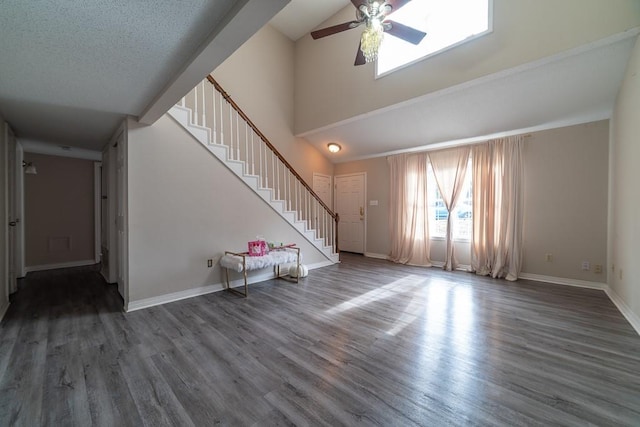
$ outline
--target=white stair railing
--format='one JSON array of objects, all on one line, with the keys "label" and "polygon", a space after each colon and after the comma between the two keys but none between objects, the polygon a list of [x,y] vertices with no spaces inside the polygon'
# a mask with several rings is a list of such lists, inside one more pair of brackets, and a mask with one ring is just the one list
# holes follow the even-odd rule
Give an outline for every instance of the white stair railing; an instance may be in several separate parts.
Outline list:
[{"label": "white stair railing", "polygon": [[271,189],[274,200],[282,201],[286,211],[294,212],[298,221],[304,221],[307,229],[315,231],[316,238],[322,239],[324,246],[331,247],[334,253],[338,253],[338,228],[339,216],[331,210],[309,186],[216,81],[210,75],[180,100],[178,105],[191,110],[192,124],[209,130],[209,145],[226,145],[229,160],[242,162],[245,175],[256,176],[261,189]]}]

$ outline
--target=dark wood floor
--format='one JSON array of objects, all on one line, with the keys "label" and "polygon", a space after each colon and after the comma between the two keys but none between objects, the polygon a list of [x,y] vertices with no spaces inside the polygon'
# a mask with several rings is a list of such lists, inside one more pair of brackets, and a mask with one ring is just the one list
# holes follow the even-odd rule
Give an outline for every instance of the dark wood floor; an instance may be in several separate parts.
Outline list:
[{"label": "dark wood floor", "polygon": [[24,279],[0,328],[0,425],[103,425],[107,426],[220,425],[428,425],[640,425],[640,338],[601,291],[522,281],[514,283],[477,277],[466,273],[416,268],[344,254],[344,263],[314,271],[298,285],[274,281],[253,285],[249,300],[221,292],[125,314],[114,286],[106,285],[91,267],[31,273]]}]

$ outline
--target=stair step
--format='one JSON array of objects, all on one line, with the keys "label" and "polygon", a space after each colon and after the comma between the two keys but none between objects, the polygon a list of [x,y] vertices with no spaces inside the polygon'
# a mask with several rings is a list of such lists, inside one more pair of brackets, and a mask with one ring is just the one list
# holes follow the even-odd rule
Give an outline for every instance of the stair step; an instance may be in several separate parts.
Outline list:
[{"label": "stair step", "polygon": [[235,174],[251,189],[277,212],[296,230],[307,240],[312,244],[330,261],[334,263],[339,262],[339,255],[333,252],[333,247],[324,245],[324,239],[316,236],[316,230],[307,227],[307,221],[297,219],[298,215],[296,211],[289,210],[286,201],[276,199],[275,191],[271,188],[263,187],[260,176],[248,173],[248,167],[244,161],[232,159],[230,157],[230,148],[224,144],[210,143],[211,129],[193,123],[192,116],[192,111],[188,108],[176,105],[169,110],[169,114],[201,143],[220,161]]}]

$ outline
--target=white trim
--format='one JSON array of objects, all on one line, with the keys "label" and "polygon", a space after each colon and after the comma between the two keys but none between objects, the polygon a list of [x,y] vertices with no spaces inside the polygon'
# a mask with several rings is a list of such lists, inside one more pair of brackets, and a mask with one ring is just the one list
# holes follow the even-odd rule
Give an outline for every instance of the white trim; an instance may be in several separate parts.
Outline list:
[{"label": "white trim", "polygon": [[365,257],[377,259],[387,260],[389,259],[388,255],[375,253],[369,252],[365,252],[364,255]]},{"label": "white trim", "polygon": [[[125,311],[129,312],[169,303],[185,299],[225,290],[226,285],[222,283],[215,283],[217,284],[208,285],[153,297],[135,301],[131,301],[125,305]],[[277,278],[274,272],[270,272],[257,275],[247,276],[247,283],[252,284]],[[244,286],[244,279],[230,280],[230,287],[234,288]]]},{"label": "white trim", "polygon": [[2,321],[7,312],[10,305],[10,303],[8,300],[4,307],[0,309],[0,322]]},{"label": "white trim", "polygon": [[551,276],[541,275],[529,273],[520,273],[518,279],[530,280],[535,281],[561,285],[579,287],[592,289],[605,290],[607,286],[605,283],[587,281],[576,279],[564,278]]},{"label": "white trim", "polygon": [[378,61],[375,62],[374,78],[378,79],[415,64],[422,61],[453,49],[457,47],[468,43],[489,34],[493,33],[493,0],[488,0],[488,8],[487,12],[488,16],[487,25],[487,30],[477,34],[473,34],[457,42],[425,55],[390,69],[382,73],[378,73]]},{"label": "white trim", "polygon": [[325,261],[318,262],[310,265],[304,264],[308,269],[308,270],[312,270],[329,266],[333,265],[340,262],[334,262],[329,260],[325,260]]},{"label": "white trim", "polygon": [[[218,283],[163,295],[130,302],[124,306],[125,311],[129,312],[169,303],[185,299],[225,290],[225,285],[222,283]],[[251,284],[276,279],[276,274],[272,272],[249,276],[246,283]],[[307,269],[311,270],[328,266],[335,264],[329,260],[307,265]],[[230,287],[237,287],[244,286],[243,278],[230,281]]]},{"label": "white trim", "polygon": [[68,268],[93,265],[97,264],[92,258],[88,260],[76,261],[61,263],[43,265],[31,266],[25,266],[25,272],[27,273],[31,272],[48,270],[64,268]]},{"label": "white trim", "polygon": [[616,292],[607,285],[604,290],[609,298],[635,330],[640,336],[640,317],[634,313],[631,309],[622,299]]},{"label": "white trim", "polygon": [[101,169],[102,163],[97,161],[94,164],[94,257],[95,263],[99,263],[101,260],[101,186]]}]

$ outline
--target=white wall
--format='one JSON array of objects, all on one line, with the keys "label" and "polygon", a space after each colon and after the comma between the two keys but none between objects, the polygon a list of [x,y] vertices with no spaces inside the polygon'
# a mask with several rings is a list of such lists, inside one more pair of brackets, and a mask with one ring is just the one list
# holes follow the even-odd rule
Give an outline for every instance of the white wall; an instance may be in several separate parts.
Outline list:
[{"label": "white wall", "polygon": [[[294,43],[268,24],[257,33],[211,74],[240,107],[311,187],[314,172],[333,176],[333,166],[322,153],[303,139],[295,137],[293,133],[294,115]],[[313,100],[304,100],[305,104],[313,103]]]},{"label": "white wall", "polygon": [[[295,129],[298,134],[445,88],[533,61],[595,41],[640,25],[640,3],[636,0],[616,0],[612,1],[594,0],[494,0],[494,31],[490,34],[378,79],[374,79],[374,64],[353,67],[361,30],[352,30],[314,41],[308,34],[296,43],[296,76],[295,92],[296,104]],[[353,20],[354,8],[349,5],[317,28]]]},{"label": "white wall", "polygon": [[[606,282],[606,271],[600,274],[593,273],[593,264],[606,265],[607,226],[608,120],[593,123],[537,132],[526,139],[524,156],[525,168],[525,211],[523,272],[538,275],[602,283]],[[367,200],[378,200],[378,206],[367,206],[367,253],[388,255],[390,249],[389,234],[389,172],[386,157],[336,164],[335,174],[367,172]],[[466,265],[470,264],[470,244],[463,242],[456,242],[456,255],[460,263]],[[431,241],[431,256],[434,261],[444,261],[445,241],[436,239]],[[581,260],[588,260],[591,264],[591,271],[581,271]],[[545,259],[545,253],[553,253],[553,261],[549,264]]]},{"label": "white wall", "polygon": [[129,306],[147,299],[222,283],[220,267],[207,268],[207,259],[220,257],[226,250],[245,251],[247,242],[262,234],[267,240],[298,243],[302,249],[305,265],[325,261],[324,256],[301,236],[270,207],[166,114],[152,126],[147,127],[130,120],[128,136],[129,188]]},{"label": "white wall", "polygon": [[609,245],[611,257],[609,268],[611,273],[609,283],[611,287],[633,313],[636,320],[636,329],[640,328],[640,194],[639,186],[640,174],[640,39],[636,44],[628,64],[623,83],[619,91],[612,121],[611,174],[611,218],[609,232]]}]

